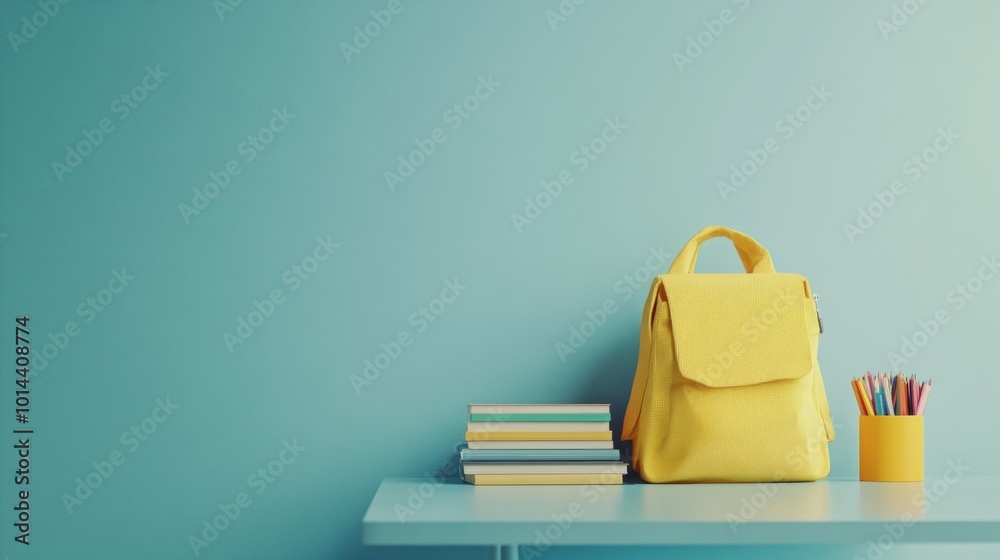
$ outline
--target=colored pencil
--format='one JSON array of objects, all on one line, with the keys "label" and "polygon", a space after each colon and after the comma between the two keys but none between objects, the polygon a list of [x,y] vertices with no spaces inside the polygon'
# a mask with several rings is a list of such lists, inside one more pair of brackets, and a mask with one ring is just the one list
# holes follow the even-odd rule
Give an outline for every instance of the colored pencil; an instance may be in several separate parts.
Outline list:
[{"label": "colored pencil", "polygon": [[907,384],[901,374],[897,374],[897,389],[899,406],[898,407],[901,415],[910,415],[907,394],[908,392],[906,388]]},{"label": "colored pencil", "polygon": [[890,416],[895,416],[893,399],[891,389],[891,384],[889,380],[887,375],[883,375],[882,379],[883,387],[883,396],[886,400],[886,414]]},{"label": "colored pencil", "polygon": [[861,396],[859,392],[856,380],[852,378],[851,382],[852,390],[856,399],[857,404],[861,415],[865,415],[866,414]]},{"label": "colored pencil", "polygon": [[866,385],[863,379],[857,381],[856,385],[858,389],[862,400],[866,415],[873,415],[875,414],[872,402],[867,393]]},{"label": "colored pencil", "polygon": [[920,401],[919,401],[916,414],[919,415],[923,415],[931,387],[931,382],[929,379],[924,385],[921,389]]},{"label": "colored pencil", "polygon": [[861,416],[903,416],[924,415],[932,381],[920,382],[915,375],[906,376],[901,371],[896,374],[866,371],[864,375],[851,380],[852,388]]}]

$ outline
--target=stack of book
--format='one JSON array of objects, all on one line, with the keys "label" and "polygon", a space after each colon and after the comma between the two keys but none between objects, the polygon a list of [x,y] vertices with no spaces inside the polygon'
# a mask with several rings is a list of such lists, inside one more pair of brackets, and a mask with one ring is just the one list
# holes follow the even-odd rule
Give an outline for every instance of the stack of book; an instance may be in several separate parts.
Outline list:
[{"label": "stack of book", "polygon": [[610,428],[610,404],[560,404],[546,405],[534,404],[490,405],[474,404],[469,406],[469,419],[466,435],[467,446],[460,451],[462,480],[477,485],[601,484],[621,484],[628,467],[620,459],[619,451],[614,448]]}]

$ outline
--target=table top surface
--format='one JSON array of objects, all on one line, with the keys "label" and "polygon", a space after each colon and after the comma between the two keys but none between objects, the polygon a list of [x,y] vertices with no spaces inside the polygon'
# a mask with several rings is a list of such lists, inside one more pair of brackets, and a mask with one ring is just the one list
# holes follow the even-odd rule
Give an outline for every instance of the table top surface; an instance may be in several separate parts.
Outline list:
[{"label": "table top surface", "polygon": [[724,484],[645,484],[639,482],[608,486],[475,486],[456,480],[384,479],[363,519],[363,542],[374,545],[472,545],[515,544],[604,545],[859,543],[881,539],[910,542],[1000,542],[1000,477],[971,477],[958,470],[922,483],[875,483],[852,480],[826,480],[809,483]]}]

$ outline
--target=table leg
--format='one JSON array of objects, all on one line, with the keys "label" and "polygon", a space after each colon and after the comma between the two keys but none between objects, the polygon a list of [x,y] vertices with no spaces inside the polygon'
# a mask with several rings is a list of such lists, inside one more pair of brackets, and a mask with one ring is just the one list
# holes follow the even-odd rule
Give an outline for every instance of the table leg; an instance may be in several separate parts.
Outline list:
[{"label": "table leg", "polygon": [[496,545],[490,548],[489,555],[489,560],[518,560],[518,545]]}]

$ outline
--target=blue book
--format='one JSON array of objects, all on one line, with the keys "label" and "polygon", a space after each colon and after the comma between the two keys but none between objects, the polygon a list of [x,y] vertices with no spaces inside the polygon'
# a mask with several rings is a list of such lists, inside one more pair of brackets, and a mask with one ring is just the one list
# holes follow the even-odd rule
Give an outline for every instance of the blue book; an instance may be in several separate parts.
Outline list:
[{"label": "blue book", "polygon": [[462,462],[502,462],[506,461],[517,462],[539,461],[548,462],[587,461],[620,461],[620,452],[615,449],[474,449],[462,448],[460,452],[460,458]]}]

